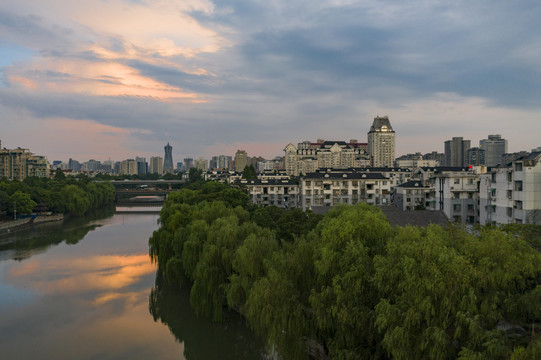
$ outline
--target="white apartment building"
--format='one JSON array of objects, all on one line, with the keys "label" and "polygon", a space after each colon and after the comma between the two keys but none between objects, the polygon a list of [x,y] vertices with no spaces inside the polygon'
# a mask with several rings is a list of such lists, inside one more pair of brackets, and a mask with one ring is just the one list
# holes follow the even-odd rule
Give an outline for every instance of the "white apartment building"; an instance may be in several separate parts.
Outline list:
[{"label": "white apartment building", "polygon": [[381,173],[371,172],[367,173],[347,172],[319,172],[306,174],[301,180],[301,205],[303,210],[324,210],[329,207],[341,204],[348,204],[352,205],[360,202],[364,202],[375,205],[390,205],[390,179],[385,177]]},{"label": "white apartment building", "polygon": [[435,172],[429,180],[432,190],[427,201],[429,210],[439,210],[443,211],[450,221],[463,224],[474,224],[479,222],[479,211],[478,207],[479,189],[479,176],[473,167],[471,170],[447,172]]},{"label": "white apartment building", "polygon": [[120,174],[127,175],[136,175],[138,174],[138,170],[137,163],[134,159],[129,159],[122,161],[120,164]]},{"label": "white apartment building", "polygon": [[299,205],[299,185],[285,179],[261,179],[253,180],[241,179],[240,184],[247,187],[252,203],[263,206],[276,206],[286,208],[297,208]]},{"label": "white apartment building", "polygon": [[432,188],[424,185],[422,181],[418,180],[412,180],[396,186],[392,199],[393,204],[401,211],[405,211],[428,208],[430,204],[427,200],[429,199]]},{"label": "white apartment building", "polygon": [[479,196],[480,200],[480,214],[479,218],[481,224],[497,224],[520,223],[541,225],[541,152],[533,152],[528,155],[513,161],[510,166],[503,165],[492,169],[488,173],[481,175]]}]

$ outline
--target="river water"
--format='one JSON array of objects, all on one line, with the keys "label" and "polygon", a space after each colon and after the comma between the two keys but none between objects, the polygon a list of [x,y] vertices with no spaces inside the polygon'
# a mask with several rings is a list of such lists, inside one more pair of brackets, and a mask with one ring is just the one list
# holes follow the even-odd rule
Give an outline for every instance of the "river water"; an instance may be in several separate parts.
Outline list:
[{"label": "river water", "polygon": [[169,288],[166,282],[156,278],[156,266],[150,262],[148,254],[148,239],[157,226],[158,213],[116,213],[112,210],[86,219],[78,219],[61,224],[46,224],[0,237],[0,359],[183,359],[192,360],[232,359],[264,359],[265,355],[263,343],[245,326],[244,320],[234,313],[227,313],[223,324],[216,324],[195,315],[189,304],[189,290]]}]

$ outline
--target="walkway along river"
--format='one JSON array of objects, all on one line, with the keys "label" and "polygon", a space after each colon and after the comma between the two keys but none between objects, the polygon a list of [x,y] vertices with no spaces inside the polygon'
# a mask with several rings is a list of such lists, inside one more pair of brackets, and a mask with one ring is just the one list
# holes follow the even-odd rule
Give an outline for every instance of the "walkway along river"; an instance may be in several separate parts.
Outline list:
[{"label": "walkway along river", "polygon": [[170,289],[166,282],[156,278],[156,266],[150,263],[148,253],[148,238],[157,227],[158,213],[115,213],[114,210],[83,219],[74,219],[62,224],[44,224],[0,237],[0,358],[5,359],[175,359],[201,360],[224,359],[261,359],[265,357],[263,344],[245,325],[244,320],[232,312],[228,314],[223,324],[215,324],[206,319],[197,318],[189,304],[189,293],[187,289]]}]

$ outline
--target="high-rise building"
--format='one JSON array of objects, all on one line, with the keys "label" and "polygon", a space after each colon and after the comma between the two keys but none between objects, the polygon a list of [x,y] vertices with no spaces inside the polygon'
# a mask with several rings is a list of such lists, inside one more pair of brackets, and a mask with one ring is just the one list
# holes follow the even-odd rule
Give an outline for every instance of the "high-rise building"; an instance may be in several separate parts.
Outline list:
[{"label": "high-rise building", "polygon": [[193,158],[185,158],[183,159],[184,171],[188,172],[193,166],[194,168],[194,162]]},{"label": "high-rise building", "polygon": [[208,160],[201,157],[194,161],[196,168],[202,170],[203,172],[207,172],[208,170]]},{"label": "high-rise building", "polygon": [[466,156],[465,165],[468,166],[474,166],[485,165],[486,159],[486,151],[483,149],[479,147],[473,147],[475,148],[471,148],[466,151]]},{"label": "high-rise building", "polygon": [[453,137],[452,140],[445,141],[444,151],[445,157],[445,166],[461,167],[465,166],[466,158],[466,152],[470,149],[471,145],[471,140],[464,140],[463,137]]},{"label": "high-rise building", "polygon": [[480,147],[485,150],[485,164],[488,166],[495,166],[501,163],[503,154],[507,153],[507,140],[502,138],[501,135],[488,135],[488,139],[484,139],[480,140]]},{"label": "high-rise building", "polygon": [[137,167],[137,173],[141,175],[143,174],[147,174],[148,172],[148,163],[146,162],[146,158],[142,157],[136,157]]},{"label": "high-rise building", "polygon": [[236,154],[235,155],[235,171],[240,172],[242,172],[247,165],[248,161],[247,151],[243,150],[237,150]]},{"label": "high-rise building", "polygon": [[172,173],[174,172],[172,156],[172,147],[168,142],[167,144],[164,148],[165,154],[163,166],[163,169],[165,173]]},{"label": "high-rise building", "polygon": [[163,160],[162,158],[158,156],[159,157],[151,157],[150,160],[150,167],[149,172],[154,174],[163,174]]},{"label": "high-rise building", "polygon": [[376,116],[368,134],[368,149],[371,159],[371,165],[374,167],[393,167],[395,156],[395,132],[392,128],[388,116],[384,116],[382,117]]},{"label": "high-rise building", "polygon": [[120,174],[127,175],[137,175],[137,162],[133,159],[129,159],[122,161],[120,165]]}]

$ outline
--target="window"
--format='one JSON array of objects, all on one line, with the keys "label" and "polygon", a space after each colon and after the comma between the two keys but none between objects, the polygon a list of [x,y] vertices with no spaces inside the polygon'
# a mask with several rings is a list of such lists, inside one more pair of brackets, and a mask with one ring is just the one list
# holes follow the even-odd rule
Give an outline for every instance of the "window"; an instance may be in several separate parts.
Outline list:
[{"label": "window", "polygon": [[473,184],[473,179],[471,178],[469,178],[467,183],[469,184]]},{"label": "window", "polygon": [[468,194],[468,199],[473,199],[473,197],[474,193],[470,192]]},{"label": "window", "polygon": [[510,182],[512,181],[512,172],[508,172],[507,175],[507,181]]},{"label": "window", "polygon": [[454,204],[453,207],[453,211],[456,212],[460,212],[461,210],[461,204]]},{"label": "window", "polygon": [[510,207],[508,207],[507,210],[507,215],[508,217],[512,217],[513,215],[513,209]]},{"label": "window", "polygon": [[310,185],[311,187],[311,182],[309,181],[305,181],[305,186],[309,187]]},{"label": "window", "polygon": [[496,196],[496,189],[491,189],[491,196],[494,197]]},{"label": "window", "polygon": [[496,183],[496,173],[492,173],[491,176],[491,182]]},{"label": "window", "polygon": [[467,206],[467,210],[470,212],[472,212],[474,209],[474,205],[472,204],[468,204]]},{"label": "window", "polygon": [[521,171],[523,170],[523,166],[522,162],[518,162],[516,163],[515,164],[515,171]]},{"label": "window", "polygon": [[507,197],[508,199],[512,199],[512,190],[507,190]]},{"label": "window", "polygon": [[324,189],[325,190],[330,190],[331,185],[329,184],[325,184],[323,185]]},{"label": "window", "polygon": [[523,208],[523,204],[522,201],[515,201],[514,204],[514,208],[520,210]]},{"label": "window", "polygon": [[411,198],[407,197],[409,198],[406,198],[406,202],[411,202]]},{"label": "window", "polygon": [[522,191],[523,187],[523,185],[522,181],[515,181],[515,183],[514,190],[517,191]]},{"label": "window", "polygon": [[454,184],[460,184],[460,179],[456,178],[458,179],[454,179]]}]

